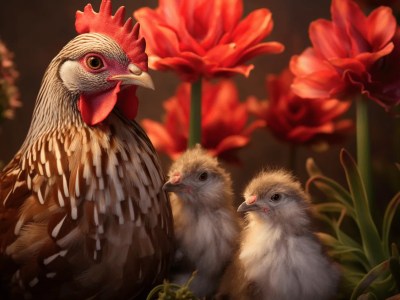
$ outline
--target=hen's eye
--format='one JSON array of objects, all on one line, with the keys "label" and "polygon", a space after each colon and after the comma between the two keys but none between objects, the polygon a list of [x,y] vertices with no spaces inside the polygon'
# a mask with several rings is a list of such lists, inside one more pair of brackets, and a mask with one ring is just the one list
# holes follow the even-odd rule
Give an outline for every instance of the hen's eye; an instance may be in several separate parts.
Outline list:
[{"label": "hen's eye", "polygon": [[208,178],[208,173],[206,172],[204,172],[199,175],[199,180],[202,181],[206,181]]},{"label": "hen's eye", "polygon": [[271,196],[271,200],[275,202],[279,201],[281,199],[281,195],[279,194],[274,194]]},{"label": "hen's eye", "polygon": [[104,65],[102,59],[100,57],[96,56],[88,56],[86,59],[86,64],[89,68],[93,70],[97,70],[101,69]]}]

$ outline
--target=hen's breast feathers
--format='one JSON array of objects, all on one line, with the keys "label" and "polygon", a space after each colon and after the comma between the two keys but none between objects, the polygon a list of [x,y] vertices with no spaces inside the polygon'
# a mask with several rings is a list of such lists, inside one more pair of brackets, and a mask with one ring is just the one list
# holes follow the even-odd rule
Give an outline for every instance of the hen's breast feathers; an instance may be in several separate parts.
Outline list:
[{"label": "hen's breast feathers", "polygon": [[[128,272],[130,283],[162,279],[154,276],[154,269],[163,274],[166,267],[164,253],[172,251],[170,242],[172,235],[172,228],[169,204],[162,189],[163,178],[155,152],[147,137],[136,123],[122,124],[125,120],[114,115],[109,117],[106,124],[93,128],[84,126],[68,128],[64,131],[54,131],[44,135],[23,152],[19,152],[11,163],[0,174],[0,237],[2,260],[9,257],[19,266],[12,271],[14,284],[33,288],[43,282],[69,276],[71,280],[79,280],[82,285],[93,286],[108,279],[108,283],[122,279],[122,272]],[[73,277],[84,270],[83,275]],[[74,270],[72,275],[67,273]]]}]

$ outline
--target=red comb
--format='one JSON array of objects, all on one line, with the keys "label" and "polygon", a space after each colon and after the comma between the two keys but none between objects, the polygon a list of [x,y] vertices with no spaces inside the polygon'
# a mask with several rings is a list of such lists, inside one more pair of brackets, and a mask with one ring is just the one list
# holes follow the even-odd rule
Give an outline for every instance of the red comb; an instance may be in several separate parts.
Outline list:
[{"label": "red comb", "polygon": [[112,14],[111,0],[102,0],[98,14],[94,11],[91,4],[86,5],[83,12],[77,10],[75,26],[78,34],[89,33],[98,33],[103,34],[115,40],[120,46],[132,62],[144,71],[148,71],[148,59],[145,50],[145,41],[143,37],[139,38],[139,23],[137,23],[133,26],[132,18],[128,18],[124,24],[125,7],[121,6],[116,12],[114,16]]}]

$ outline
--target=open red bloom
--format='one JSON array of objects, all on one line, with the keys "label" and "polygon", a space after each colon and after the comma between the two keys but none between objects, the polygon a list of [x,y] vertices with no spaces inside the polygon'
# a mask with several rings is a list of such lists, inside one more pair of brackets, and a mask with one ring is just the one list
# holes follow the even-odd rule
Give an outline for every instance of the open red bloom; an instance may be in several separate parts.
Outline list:
[{"label": "open red bloom", "polygon": [[241,21],[243,6],[242,0],[220,0],[216,1],[204,0],[159,0],[159,8],[153,9],[145,7],[134,12],[134,16],[142,25],[142,33],[146,39],[149,56],[149,64],[151,68],[159,70],[172,70],[178,73],[184,80],[193,81],[200,77],[209,78],[220,76],[230,76],[238,73],[248,76],[254,65],[244,65],[247,60],[259,55],[269,53],[279,53],[283,51],[283,45],[276,42],[260,42],[269,35],[273,27],[272,14],[268,9],[259,9],[254,11]]},{"label": "open red bloom", "polygon": [[331,10],[332,22],[321,19],[315,21],[310,25],[309,34],[313,47],[305,50],[301,55],[293,57],[290,64],[292,72],[296,75],[293,85],[293,91],[303,98],[327,98],[347,95],[357,92],[361,92],[382,106],[388,109],[400,103],[400,80],[398,75],[400,71],[400,35],[396,34],[397,27],[395,19],[390,8],[382,6],[374,10],[368,17],[364,15],[359,7],[352,0],[332,0]]},{"label": "open red bloom", "polygon": [[[256,128],[264,125],[264,121],[256,121],[247,126],[248,113],[246,109],[246,104],[239,101],[238,92],[234,84],[228,80],[224,80],[214,85],[207,82],[203,82],[202,113],[202,146],[209,151],[211,155],[218,156],[225,159],[232,160],[236,159],[235,154],[233,150],[243,147],[250,142],[249,136]],[[177,90],[176,95],[165,101],[164,106],[166,113],[164,125],[160,123],[147,119],[143,120],[142,124],[156,149],[167,154],[175,160],[187,147],[189,126],[190,106],[190,83],[182,83]]]},{"label": "open red bloom", "polygon": [[268,128],[278,139],[295,144],[322,145],[339,141],[352,129],[352,120],[335,120],[348,110],[350,103],[337,100],[338,99],[303,99],[293,93],[290,87],[293,79],[293,74],[288,70],[284,70],[280,76],[268,76],[266,82],[268,91],[270,96],[269,101],[259,101],[254,98],[248,99],[248,107],[251,112],[266,122]]}]

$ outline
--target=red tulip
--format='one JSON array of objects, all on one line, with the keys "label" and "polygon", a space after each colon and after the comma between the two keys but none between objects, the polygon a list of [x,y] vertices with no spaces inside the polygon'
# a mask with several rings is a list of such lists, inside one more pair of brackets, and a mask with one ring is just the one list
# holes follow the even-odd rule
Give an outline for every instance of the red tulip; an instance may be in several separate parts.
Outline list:
[{"label": "red tulip", "polygon": [[259,101],[254,98],[248,99],[248,107],[251,112],[266,122],[267,127],[278,139],[295,144],[305,144],[317,146],[323,145],[341,140],[352,128],[352,120],[335,120],[348,110],[350,103],[337,100],[338,99],[303,99],[293,93],[290,87],[292,83],[293,77],[289,70],[285,70],[278,76],[268,76],[266,82],[268,91],[270,96],[269,101]]},{"label": "red tulip", "polygon": [[371,12],[369,16],[365,16],[355,2],[348,0],[332,0],[331,10],[332,21],[320,19],[315,21],[310,25],[309,34],[313,47],[307,49],[301,54],[292,58],[290,66],[292,71],[296,76],[292,87],[295,93],[304,98],[326,98],[352,95],[356,93],[362,93],[382,106],[388,109],[400,103],[400,83],[398,75],[400,71],[400,53],[398,48],[400,44],[400,36],[396,34],[396,21],[389,7],[380,7]]},{"label": "red tulip", "polygon": [[[264,125],[264,121],[256,121],[247,126],[248,113],[246,109],[246,104],[239,101],[238,92],[234,84],[228,80],[224,80],[214,85],[207,82],[203,82],[202,113],[202,146],[209,151],[211,155],[218,156],[227,159],[235,160],[236,156],[233,150],[243,147],[249,143],[249,136],[255,129]],[[171,158],[175,159],[187,148],[190,110],[190,84],[184,83],[177,88],[176,95],[164,102],[164,107],[166,111],[165,120],[163,124],[147,119],[143,120],[142,124],[155,147],[159,151],[168,154]]]},{"label": "red tulip", "polygon": [[253,57],[263,54],[282,52],[284,48],[282,44],[275,42],[260,42],[271,33],[273,27],[272,14],[268,9],[259,9],[254,11],[241,21],[243,6],[242,0],[220,0],[216,1],[204,0],[160,0],[158,8],[152,9],[145,7],[134,12],[134,16],[142,25],[142,33],[146,38],[149,55],[149,64],[151,68],[158,70],[172,70],[179,74],[185,81],[194,81],[201,77],[208,78],[232,76],[237,73],[248,76],[254,66],[244,64]]}]

